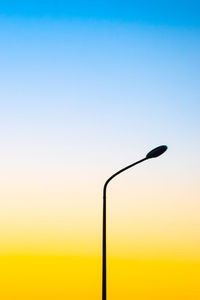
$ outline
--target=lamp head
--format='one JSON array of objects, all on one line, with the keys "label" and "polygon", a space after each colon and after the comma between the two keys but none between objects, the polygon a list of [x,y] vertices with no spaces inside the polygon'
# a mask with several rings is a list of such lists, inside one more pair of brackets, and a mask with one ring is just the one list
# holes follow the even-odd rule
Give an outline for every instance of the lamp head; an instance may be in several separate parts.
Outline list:
[{"label": "lamp head", "polygon": [[146,155],[146,159],[153,158],[157,157],[161,155],[166,151],[168,147],[166,145],[162,145],[158,147],[157,147],[152,150]]}]

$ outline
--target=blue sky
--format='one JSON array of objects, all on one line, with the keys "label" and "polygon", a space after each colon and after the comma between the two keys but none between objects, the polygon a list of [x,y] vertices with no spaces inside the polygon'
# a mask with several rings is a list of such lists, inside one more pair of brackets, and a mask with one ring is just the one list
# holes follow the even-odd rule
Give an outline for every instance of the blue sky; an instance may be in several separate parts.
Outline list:
[{"label": "blue sky", "polygon": [[190,0],[192,1],[174,1],[170,0],[166,1],[138,1],[132,1],[128,0],[120,1],[68,1],[59,0],[55,1],[50,0],[46,1],[12,1],[8,0],[6,1],[1,1],[0,6],[0,14],[5,16],[16,17],[34,18],[47,17],[59,19],[59,18],[78,19],[90,19],[129,22],[135,22],[143,24],[179,26],[190,26],[195,27],[200,25],[199,11],[200,5],[199,1]]},{"label": "blue sky", "polygon": [[24,131],[24,145],[26,144],[27,130],[30,127],[36,140],[34,144],[39,147],[43,125],[49,139],[52,131],[64,133],[65,129],[69,136],[63,143],[75,138],[75,149],[85,148],[85,153],[92,151],[95,159],[95,153],[105,152],[105,160],[107,150],[118,144],[118,136],[129,145],[131,160],[134,143],[143,149],[148,144],[167,143],[167,139],[175,146],[174,151],[178,151],[179,147],[184,149],[183,154],[188,151],[188,144],[196,152],[199,145],[197,138],[199,130],[199,88],[200,36],[198,27],[173,27],[165,25],[154,26],[136,23],[125,23],[116,21],[90,20],[39,18],[20,18],[4,16],[1,21],[0,31],[1,37],[1,105],[5,109],[1,111],[1,119],[9,132],[18,128],[18,134],[21,135],[20,128]]}]

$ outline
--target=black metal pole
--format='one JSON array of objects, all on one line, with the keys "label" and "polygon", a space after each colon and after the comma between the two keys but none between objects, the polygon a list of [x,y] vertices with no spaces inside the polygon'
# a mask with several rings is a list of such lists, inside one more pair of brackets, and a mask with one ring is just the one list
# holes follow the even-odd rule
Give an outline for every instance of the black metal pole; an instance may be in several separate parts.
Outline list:
[{"label": "black metal pole", "polygon": [[102,265],[102,300],[106,300],[107,296],[107,277],[106,279],[107,271],[107,265],[106,258],[107,260],[106,249],[106,192],[108,183],[115,177],[124,171],[144,161],[148,159],[148,157],[145,157],[145,158],[138,161],[122,169],[115,173],[105,182],[103,190],[103,237],[102,250],[103,254]]}]

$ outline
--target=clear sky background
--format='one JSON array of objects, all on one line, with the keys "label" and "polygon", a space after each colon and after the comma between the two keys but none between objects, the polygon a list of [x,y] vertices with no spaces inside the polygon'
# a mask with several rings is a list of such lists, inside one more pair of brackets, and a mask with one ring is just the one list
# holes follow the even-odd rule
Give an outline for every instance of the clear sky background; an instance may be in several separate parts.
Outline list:
[{"label": "clear sky background", "polygon": [[108,247],[109,299],[118,299],[125,293],[127,299],[169,299],[179,300],[200,298],[199,280],[200,274],[200,199],[199,181],[200,177],[199,138],[200,124],[199,119],[200,97],[200,25],[198,1],[57,1],[0,1],[0,144],[1,161],[0,176],[0,231],[2,276],[3,288],[0,292],[2,299],[101,299],[101,232],[102,210],[102,186],[107,177],[120,168],[142,157],[155,146],[166,143],[170,148],[162,157],[149,161],[122,175],[110,185],[108,196]]}]

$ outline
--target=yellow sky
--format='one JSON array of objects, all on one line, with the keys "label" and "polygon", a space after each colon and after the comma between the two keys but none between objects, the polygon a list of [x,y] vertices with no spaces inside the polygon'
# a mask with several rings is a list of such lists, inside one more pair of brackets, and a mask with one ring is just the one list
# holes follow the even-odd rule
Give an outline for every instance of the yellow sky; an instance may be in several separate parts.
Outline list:
[{"label": "yellow sky", "polygon": [[[67,299],[101,299],[101,257],[75,256],[37,255],[5,255],[0,257],[1,272],[0,275],[1,284],[0,295],[1,299],[8,300],[14,299],[18,300],[37,299],[58,299],[62,300]],[[120,298],[144,300],[149,299],[170,299],[177,300],[200,299],[199,276],[200,263],[188,261],[162,260],[154,260],[114,258],[109,260],[108,267],[108,299],[122,299]]]}]

